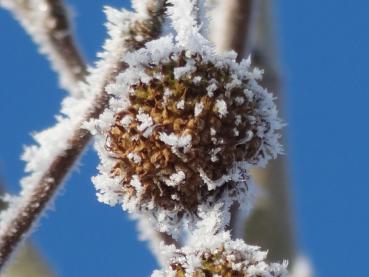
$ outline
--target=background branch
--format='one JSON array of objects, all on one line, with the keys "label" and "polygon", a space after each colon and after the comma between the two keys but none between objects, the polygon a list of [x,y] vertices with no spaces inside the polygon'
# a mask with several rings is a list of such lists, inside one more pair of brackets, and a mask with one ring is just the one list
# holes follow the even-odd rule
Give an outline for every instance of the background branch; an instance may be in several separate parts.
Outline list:
[{"label": "background branch", "polygon": [[[220,52],[234,49],[238,54],[240,59],[247,56],[251,53],[254,65],[266,70],[262,85],[278,96],[278,107],[283,107],[280,76],[280,69],[277,62],[277,53],[275,48],[274,25],[272,14],[272,0],[255,1],[239,0],[215,0],[216,7],[213,12],[213,16],[217,18],[212,27],[212,38]],[[243,237],[246,229],[246,241],[251,244],[258,245],[265,249],[269,249],[268,260],[273,261],[287,259],[292,263],[296,253],[290,203],[289,189],[286,168],[286,158],[279,157],[276,161],[270,161],[266,169],[253,170],[252,174],[257,185],[260,185],[263,191],[262,197],[256,201],[255,206],[245,226],[245,215],[237,211],[237,207],[232,208],[231,226],[234,237]]]},{"label": "background branch", "polygon": [[[268,260],[273,261],[287,259],[292,265],[297,254],[296,249],[293,224],[292,220],[293,216],[291,211],[289,181],[287,175],[287,161],[285,157],[279,156],[278,160],[272,160],[265,169],[254,169],[253,175],[257,184],[261,186],[263,192],[260,198],[256,202],[253,210],[246,223],[246,236],[248,243],[258,245],[265,249],[269,249],[268,256]],[[265,73],[262,85],[278,97],[278,108],[283,109],[283,100],[280,69],[277,56],[275,37],[275,33],[271,0],[259,1],[255,25],[252,35],[252,53],[253,61],[256,66],[264,69]]]},{"label": "background branch", "polygon": [[74,96],[77,97],[82,97],[78,84],[85,77],[87,72],[86,65],[76,44],[69,19],[67,9],[62,0],[0,0],[0,5],[9,10],[20,23],[38,46],[42,54],[46,55],[54,69],[58,74],[61,86]]},{"label": "background branch", "polygon": [[214,24],[212,32],[212,40],[215,42],[217,51],[222,52],[230,50],[233,50],[239,54],[238,59],[241,59],[249,53],[250,46],[250,32],[252,28],[252,19],[254,12],[255,0],[215,0],[214,19]]}]

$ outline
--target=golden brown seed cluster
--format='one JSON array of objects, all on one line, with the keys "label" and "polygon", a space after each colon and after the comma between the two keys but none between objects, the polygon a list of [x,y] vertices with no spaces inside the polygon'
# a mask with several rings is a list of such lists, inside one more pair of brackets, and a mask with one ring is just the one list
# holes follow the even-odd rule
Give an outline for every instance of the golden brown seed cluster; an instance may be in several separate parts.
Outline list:
[{"label": "golden brown seed cluster", "polygon": [[[117,161],[111,174],[122,178],[122,193],[149,203],[152,199],[155,205],[168,210],[187,211],[194,212],[201,201],[210,197],[220,197],[224,190],[239,185],[229,181],[213,190],[209,190],[203,178],[204,174],[211,180],[216,180],[227,174],[237,161],[248,161],[258,154],[263,139],[256,135],[261,118],[257,113],[258,100],[253,97],[246,83],[230,88],[228,84],[233,80],[227,68],[220,69],[210,63],[204,63],[200,54],[188,56],[183,52],[178,55],[172,55],[169,62],[146,66],[145,71],[152,79],[147,83],[140,82],[132,85],[129,97],[130,107],[116,115],[115,122],[109,132],[106,146],[109,152]],[[163,141],[163,134],[181,139],[191,138],[189,145],[173,144]],[[192,72],[176,78],[175,71],[191,63]],[[139,193],[136,186],[131,183],[136,177],[143,186]],[[239,190],[246,190],[245,184]]]},{"label": "golden brown seed cluster", "polygon": [[[232,262],[228,261],[226,257],[223,255],[224,249],[221,249],[214,254],[210,253],[204,253],[201,257],[201,267],[197,268],[193,275],[194,277],[211,276],[217,275],[225,277],[244,277],[244,273],[239,270],[234,270],[232,267]],[[176,272],[175,275],[177,277],[186,277],[186,270],[184,266],[178,263],[172,263],[171,268]],[[241,257],[236,251],[233,255],[235,259],[233,262],[242,262]]]},{"label": "golden brown seed cluster", "polygon": [[[216,276],[229,277],[252,277],[267,276],[265,275],[261,275],[255,270],[250,270],[250,267],[256,266],[260,261],[247,261],[245,255],[239,251],[234,250],[230,252],[225,251],[223,247],[222,247],[213,252],[205,252],[200,256],[201,266],[198,266],[194,271],[191,276],[196,277]],[[175,273],[175,277],[183,277],[188,276],[187,266],[177,262],[171,264],[171,268]],[[279,277],[284,276],[281,267],[270,267],[268,270],[265,265],[264,274],[268,273],[268,276]],[[186,254],[183,255],[182,261],[185,261]]]}]

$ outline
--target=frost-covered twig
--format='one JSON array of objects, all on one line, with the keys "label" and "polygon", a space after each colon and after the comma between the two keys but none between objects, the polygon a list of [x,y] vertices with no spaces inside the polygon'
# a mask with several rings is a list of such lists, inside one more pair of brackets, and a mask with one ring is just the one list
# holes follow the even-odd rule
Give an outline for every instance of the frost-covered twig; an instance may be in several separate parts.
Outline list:
[{"label": "frost-covered twig", "polygon": [[22,180],[22,191],[18,197],[7,197],[9,208],[0,214],[0,268],[3,268],[4,264],[19,243],[25,236],[45,209],[49,202],[91,138],[91,134],[82,127],[83,123],[90,119],[96,118],[104,109],[108,101],[108,97],[105,91],[105,86],[115,79],[117,72],[123,70],[125,66],[121,61],[122,54],[140,48],[142,44],[158,36],[160,32],[160,16],[164,11],[162,1],[156,1],[146,0],[146,6],[140,5],[134,13],[107,8],[106,12],[109,18],[108,29],[111,38],[107,41],[104,47],[105,51],[99,55],[101,60],[91,72],[87,80],[87,84],[83,87],[84,97],[80,99],[73,97],[68,97],[64,100],[62,108],[62,115],[57,116],[58,122],[56,126],[35,135],[38,146],[32,146],[27,148],[23,157],[27,162],[26,170],[31,174]]},{"label": "frost-covered twig", "polygon": [[10,11],[32,38],[39,48],[40,52],[47,56],[50,61],[52,66],[59,76],[61,86],[65,89],[72,95],[78,97],[82,96],[78,83],[86,76],[87,70],[85,64],[74,39],[72,29],[69,21],[67,9],[62,0],[0,0],[0,5]]}]

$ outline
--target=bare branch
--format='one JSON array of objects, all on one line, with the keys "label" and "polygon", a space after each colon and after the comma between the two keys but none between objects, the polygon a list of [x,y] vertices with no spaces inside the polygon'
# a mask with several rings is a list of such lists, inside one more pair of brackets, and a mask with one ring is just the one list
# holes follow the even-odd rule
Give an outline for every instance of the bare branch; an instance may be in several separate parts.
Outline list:
[{"label": "bare branch", "polygon": [[[158,36],[160,32],[161,16],[164,12],[164,8],[161,1],[147,1],[147,8],[144,14],[139,14],[135,18],[128,26],[126,21],[120,27],[116,17],[110,28],[117,28],[111,31],[112,37],[105,46],[107,52],[103,54],[103,60],[99,62],[96,72],[92,72],[90,78],[94,84],[94,88],[90,97],[92,100],[87,109],[81,116],[81,119],[76,123],[76,127],[67,134],[65,143],[66,148],[61,150],[55,155],[44,169],[38,172],[34,169],[30,177],[31,184],[24,188],[20,195],[10,202],[10,206],[5,212],[1,214],[2,220],[0,223],[0,269],[3,269],[5,263],[9,257],[14,251],[19,243],[27,234],[45,209],[64,179],[70,171],[90,140],[91,134],[86,130],[82,128],[84,122],[91,119],[97,118],[106,107],[109,99],[105,91],[106,85],[113,81],[117,74],[126,67],[121,62],[121,57],[125,52],[134,50],[140,48],[146,42]],[[66,122],[74,125],[75,119]],[[140,36],[139,42],[135,39]],[[127,21],[127,17],[121,19]],[[121,31],[119,27],[125,28]],[[82,100],[79,101],[87,101],[90,99]],[[114,53],[110,53],[113,49]]]},{"label": "bare branch", "polygon": [[222,52],[230,50],[233,50],[239,54],[239,59],[240,59],[247,54],[251,46],[249,42],[254,6],[254,0],[216,0],[216,6],[213,11],[214,15],[214,25],[212,29],[212,39],[215,43],[218,52]]},{"label": "bare branch", "polygon": [[[91,136],[88,131],[80,128],[78,128],[73,134],[69,141],[70,148],[56,157],[33,190],[31,195],[25,199],[21,199],[28,201],[20,204],[22,205],[16,211],[5,230],[1,230],[0,235],[0,267],[1,267],[20,241],[29,230],[45,208],[50,199],[51,199],[68,173],[88,142]],[[97,117],[103,110],[107,102],[108,97],[104,94],[96,98],[96,106],[86,115],[86,119]]]},{"label": "bare branch", "polygon": [[87,70],[81,54],[73,37],[72,29],[69,20],[67,10],[62,0],[0,0],[0,5],[9,10],[20,23],[38,46],[41,52],[46,55],[54,69],[58,74],[61,86],[74,96],[78,97],[82,97],[78,84],[86,76]]},{"label": "bare branch", "polygon": [[[292,265],[296,258],[296,248],[290,201],[289,180],[287,172],[287,161],[285,157],[279,157],[277,160],[271,161],[265,169],[253,171],[253,175],[258,185],[260,185],[264,193],[258,200],[246,224],[246,235],[248,242],[269,249],[269,260],[277,260],[288,259]],[[275,38],[271,0],[259,2],[258,13],[252,40],[253,45],[252,54],[255,65],[266,70],[265,72],[262,85],[269,90],[278,96],[279,103],[279,107],[283,108],[283,99],[280,68],[278,62]]]}]

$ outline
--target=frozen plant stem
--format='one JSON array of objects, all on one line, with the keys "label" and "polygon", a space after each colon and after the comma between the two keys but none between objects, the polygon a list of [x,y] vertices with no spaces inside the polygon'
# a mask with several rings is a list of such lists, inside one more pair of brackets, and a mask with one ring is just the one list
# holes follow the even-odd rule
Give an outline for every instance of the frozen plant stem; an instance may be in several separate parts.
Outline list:
[{"label": "frozen plant stem", "polygon": [[[121,37],[116,38],[121,46],[118,50],[119,53],[110,53],[105,58],[108,66],[102,65],[106,77],[98,91],[94,99],[79,123],[76,128],[66,140],[65,144],[68,145],[66,149],[57,153],[44,171],[42,171],[41,177],[27,194],[21,195],[17,201],[11,202],[8,211],[11,211],[7,216],[5,223],[3,222],[0,229],[0,270],[4,269],[4,265],[17,246],[27,234],[45,209],[57,190],[60,186],[87,145],[91,138],[91,134],[81,126],[83,123],[91,119],[97,118],[105,108],[107,106],[109,98],[105,91],[105,86],[114,80],[118,72],[120,72],[125,69],[125,65],[120,62],[120,56],[126,52],[138,49],[146,42],[159,36],[160,32],[161,18],[164,12],[164,4],[155,4],[164,2],[160,1],[147,1],[147,7],[146,16],[133,21],[129,26],[128,30],[124,30],[120,33]],[[137,35],[141,35],[142,39],[136,42]],[[158,9],[152,8],[160,5]]]},{"label": "frozen plant stem", "polygon": [[50,39],[51,45],[55,48],[55,52],[61,56],[61,60],[65,62],[69,73],[74,76],[75,83],[77,83],[82,80],[83,80],[87,73],[86,65],[77,47],[73,37],[72,30],[67,14],[66,6],[65,8],[62,0],[46,0],[47,5],[48,4],[47,8],[49,11],[49,22],[47,30],[47,33]]},{"label": "frozen plant stem", "polygon": [[87,73],[87,68],[73,36],[72,28],[68,16],[67,9],[62,0],[42,0],[38,1],[30,0],[0,0],[0,5],[9,10],[20,23],[38,46],[40,50],[49,60],[52,66],[59,76],[61,86],[69,92],[72,96],[78,97],[82,96],[78,83],[83,80]]},{"label": "frozen plant stem", "polygon": [[[90,140],[91,136],[89,132],[83,129],[78,128],[68,142],[70,147],[67,150],[56,157],[44,174],[37,185],[26,203],[21,203],[22,207],[17,212],[10,223],[5,230],[1,230],[0,237],[0,270],[8,258],[35,222],[46,207],[47,204],[61,184],[63,180],[71,169],[81,153]],[[107,95],[104,93],[96,98],[94,107],[90,110],[86,117],[87,118],[96,118],[104,108],[107,103]]]}]

